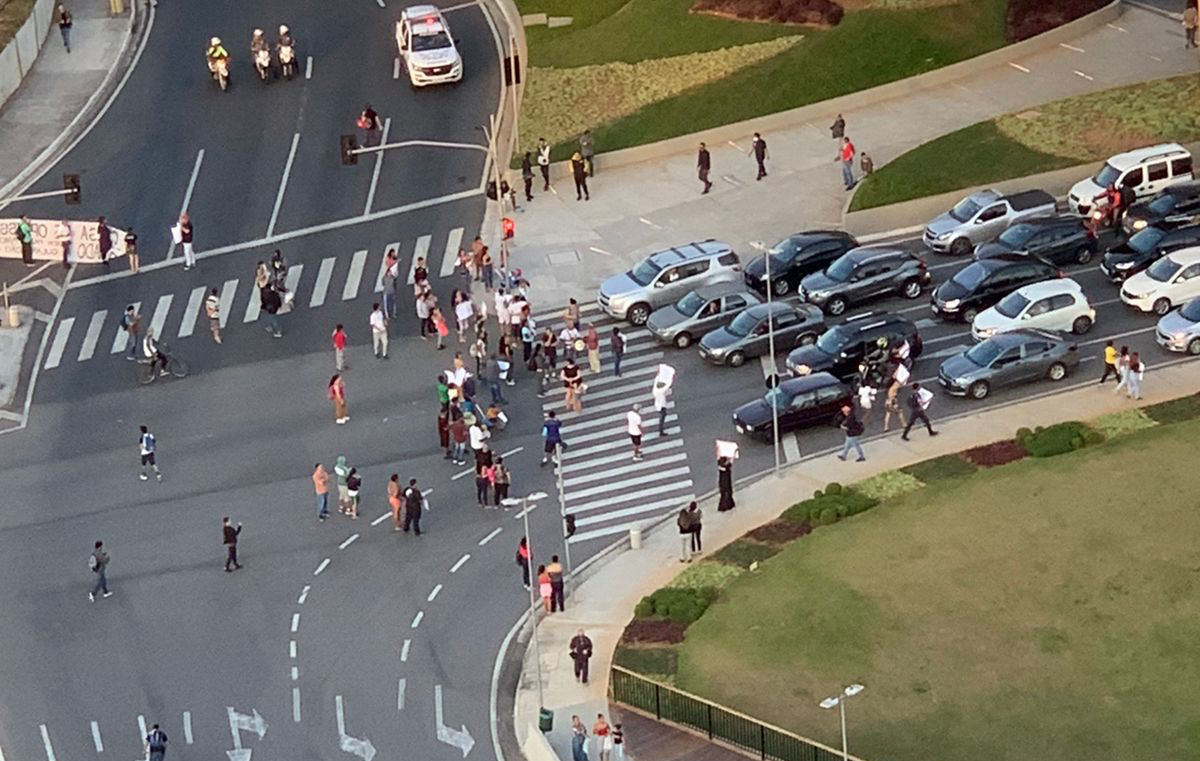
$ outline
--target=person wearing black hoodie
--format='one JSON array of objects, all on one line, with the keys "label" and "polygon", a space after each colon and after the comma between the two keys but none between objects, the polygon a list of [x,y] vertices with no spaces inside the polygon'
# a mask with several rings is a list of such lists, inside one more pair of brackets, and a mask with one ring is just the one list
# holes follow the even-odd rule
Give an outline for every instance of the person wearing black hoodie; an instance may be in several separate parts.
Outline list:
[{"label": "person wearing black hoodie", "polygon": [[850,404],[845,404],[837,417],[837,423],[843,431],[845,436],[842,451],[837,457],[844,462],[852,448],[858,453],[857,462],[864,462],[865,458],[859,439],[864,431],[864,427]]}]

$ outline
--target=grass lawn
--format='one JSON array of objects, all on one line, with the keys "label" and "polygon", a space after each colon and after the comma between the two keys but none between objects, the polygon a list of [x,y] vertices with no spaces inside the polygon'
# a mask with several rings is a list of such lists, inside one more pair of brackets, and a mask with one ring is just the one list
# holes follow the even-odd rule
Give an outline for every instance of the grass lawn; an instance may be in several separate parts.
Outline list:
[{"label": "grass lawn", "polygon": [[31,14],[36,0],[0,0],[0,49],[6,46],[16,34]]},{"label": "grass lawn", "polygon": [[982,122],[943,136],[910,151],[882,167],[861,184],[850,210],[858,210],[1093,161],[1100,161],[1117,152],[1162,141],[1200,141],[1200,75],[1186,75],[1054,101],[1028,111]]},{"label": "grass lawn", "polygon": [[1195,758],[1200,750],[1200,528],[1200,470],[1180,466],[1193,458],[1200,420],[1142,430],[1095,447],[1049,459],[1030,459],[965,477],[944,479],[791,544],[759,569],[734,579],[721,598],[690,628],[678,654],[678,687],[836,746],[840,743],[836,713],[820,710],[817,701],[855,680],[868,688],[848,709],[851,752],[873,761],[970,761]]},{"label": "grass lawn", "polygon": [[[601,152],[642,144],[812,103],[935,69],[1005,45],[1005,13],[1008,0],[965,0],[954,4],[925,7],[871,8],[848,12],[840,25],[828,30],[727,20],[687,13],[691,0],[630,0],[625,5],[611,0],[520,0],[521,11],[551,10],[576,17],[577,23],[560,29],[529,27],[531,80],[538,75],[538,67],[574,68],[587,64],[623,63],[708,51],[802,33],[802,42],[761,63],[731,71],[723,77],[669,96],[629,114],[600,114],[593,125],[596,149]],[[555,158],[567,158],[575,147],[572,140],[555,147]],[[572,97],[561,97],[555,106],[566,111],[580,106]],[[532,133],[540,130],[536,121],[523,123]],[[600,5],[608,13],[600,19]]]}]

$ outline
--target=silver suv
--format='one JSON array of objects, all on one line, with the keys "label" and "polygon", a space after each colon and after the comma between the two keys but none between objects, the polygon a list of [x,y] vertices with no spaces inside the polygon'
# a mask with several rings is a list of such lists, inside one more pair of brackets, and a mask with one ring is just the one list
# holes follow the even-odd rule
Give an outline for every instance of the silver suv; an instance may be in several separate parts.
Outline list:
[{"label": "silver suv", "polygon": [[601,284],[597,302],[604,312],[619,319],[625,319],[636,325],[644,325],[654,309],[677,301],[693,289],[718,283],[742,280],[741,264],[737,255],[728,244],[706,239],[653,253],[629,271],[609,278]]}]

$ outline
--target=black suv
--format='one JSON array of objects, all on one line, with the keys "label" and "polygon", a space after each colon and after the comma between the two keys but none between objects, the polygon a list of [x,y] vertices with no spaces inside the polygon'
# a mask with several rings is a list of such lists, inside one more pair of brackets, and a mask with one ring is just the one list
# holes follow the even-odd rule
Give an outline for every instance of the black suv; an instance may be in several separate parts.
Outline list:
[{"label": "black suv", "polygon": [[1016,224],[1006,230],[992,242],[980,246],[975,253],[976,260],[1001,256],[1023,255],[1043,259],[1057,265],[1063,265],[1071,263],[1087,264],[1097,252],[1098,245],[1083,217],[1070,215],[1031,218]]},{"label": "black suv", "polygon": [[855,316],[838,325],[827,330],[813,344],[796,348],[787,356],[786,365],[790,373],[798,374],[828,372],[840,378],[849,378],[858,374],[860,364],[867,353],[875,349],[879,338],[886,338],[890,346],[898,346],[905,341],[909,342],[911,359],[919,356],[922,350],[921,336],[914,323],[899,315],[881,312],[870,312]]},{"label": "black suv", "polygon": [[1125,213],[1122,224],[1126,233],[1131,235],[1153,225],[1168,228],[1176,227],[1196,222],[1200,214],[1200,181],[1191,181],[1173,185],[1162,190],[1151,199],[1135,203]]},{"label": "black suv", "polygon": [[792,235],[775,244],[766,254],[753,258],[745,265],[744,274],[746,283],[753,289],[762,294],[766,294],[766,256],[770,256],[771,279],[773,283],[772,295],[783,296],[795,291],[804,276],[822,270],[847,251],[858,246],[856,239],[844,231],[811,230]]},{"label": "black suv", "polygon": [[1031,258],[1005,258],[980,259],[959,270],[953,277],[939,285],[933,292],[931,302],[933,312],[940,317],[950,319],[960,319],[970,324],[979,312],[992,306],[1016,289],[1031,283],[1062,277],[1063,273],[1049,263]]},{"label": "black suv", "polygon": [[1200,225],[1193,225],[1169,230],[1159,226],[1147,227],[1132,235],[1129,240],[1109,250],[1102,259],[1100,269],[1112,282],[1121,283],[1130,276],[1141,271],[1164,255],[1180,248],[1200,245]]},{"label": "black suv", "polygon": [[931,277],[924,260],[911,252],[900,249],[884,248],[854,248],[841,256],[822,272],[810,274],[801,280],[800,297],[822,308],[827,314],[835,316],[842,314],[848,305],[899,293],[910,299],[918,298]]}]

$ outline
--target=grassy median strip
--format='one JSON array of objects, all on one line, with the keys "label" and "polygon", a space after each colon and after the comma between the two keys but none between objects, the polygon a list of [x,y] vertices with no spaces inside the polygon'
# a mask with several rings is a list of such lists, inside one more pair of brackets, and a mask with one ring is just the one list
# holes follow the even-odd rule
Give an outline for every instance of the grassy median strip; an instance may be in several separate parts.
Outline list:
[{"label": "grassy median strip", "polygon": [[1061,99],[1026,111],[983,122],[950,133],[915,148],[883,166],[861,184],[852,201],[851,212],[1104,159],[1117,152],[1165,141],[1191,142],[1200,139],[1200,76],[1188,75]]},{"label": "grassy median strip", "polygon": [[4,49],[31,15],[35,0],[0,0],[0,49]]},{"label": "grassy median strip", "polygon": [[[592,87],[571,88],[557,99],[556,107],[563,112],[586,108],[586,99],[601,101],[591,124],[597,150],[604,152],[651,142],[813,103],[929,71],[1005,45],[1005,13],[1008,0],[973,0],[943,5],[851,10],[835,28],[825,29],[745,22],[688,13],[691,0],[631,0],[623,5],[603,0],[610,14],[597,22],[594,9],[580,2],[579,27],[528,27],[531,65],[572,72],[584,65],[641,61],[733,47],[801,34],[805,39],[762,62],[725,72],[721,78],[673,91],[667,82],[644,85],[665,95],[631,113],[604,109],[604,101]],[[522,0],[519,7],[526,13],[554,8],[564,16],[572,5],[565,0]],[[555,145],[554,158],[567,158],[576,147],[573,137]],[[521,129],[528,135],[550,127],[527,115]]]},{"label": "grassy median strip", "polygon": [[1200,472],[1188,467],[1200,429],[1200,404],[1190,397],[1184,402],[1145,408],[1150,419],[1187,421],[1147,428],[1148,421],[1104,421],[1127,432],[1118,438],[1051,458],[1032,458],[962,477],[963,466],[944,460],[931,470],[950,475],[786,546],[758,569],[730,579],[720,597],[690,626],[677,650],[676,682],[681,688],[836,746],[839,742],[837,718],[816,704],[849,680],[867,684],[860,708],[871,716],[852,730],[854,752],[864,758],[923,761],[933,754],[946,761],[1035,756],[1075,761],[1103,758],[1180,758],[1193,756],[1200,741],[1200,727],[1182,707],[1200,704],[1196,641],[1200,641],[1200,574],[1193,537],[1200,529]]}]

